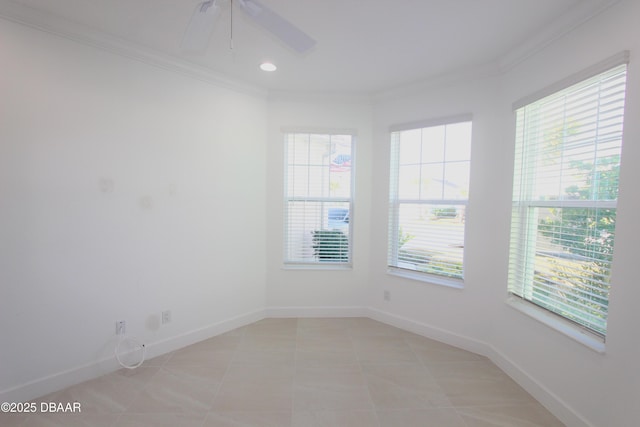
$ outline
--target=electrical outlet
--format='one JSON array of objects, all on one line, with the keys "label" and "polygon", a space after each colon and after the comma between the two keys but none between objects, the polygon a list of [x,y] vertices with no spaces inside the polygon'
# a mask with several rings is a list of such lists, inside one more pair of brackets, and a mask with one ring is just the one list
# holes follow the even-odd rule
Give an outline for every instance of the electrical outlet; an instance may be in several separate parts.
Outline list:
[{"label": "electrical outlet", "polygon": [[384,290],[383,295],[384,301],[390,301],[391,297],[390,292],[389,290]]},{"label": "electrical outlet", "polygon": [[126,322],[124,321],[117,321],[116,324],[116,335],[124,335],[126,332]]},{"label": "electrical outlet", "polygon": [[162,324],[165,324],[171,322],[171,311],[169,310],[164,310],[166,311],[162,311]]}]

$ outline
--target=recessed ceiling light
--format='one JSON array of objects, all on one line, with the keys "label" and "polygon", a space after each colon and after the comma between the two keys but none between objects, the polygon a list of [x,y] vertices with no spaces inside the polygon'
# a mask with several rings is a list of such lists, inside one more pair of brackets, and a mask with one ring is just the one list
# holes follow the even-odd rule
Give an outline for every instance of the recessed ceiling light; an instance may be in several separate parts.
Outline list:
[{"label": "recessed ceiling light", "polygon": [[269,62],[265,62],[260,65],[260,69],[264,71],[271,72],[276,70],[277,68],[273,63]]}]

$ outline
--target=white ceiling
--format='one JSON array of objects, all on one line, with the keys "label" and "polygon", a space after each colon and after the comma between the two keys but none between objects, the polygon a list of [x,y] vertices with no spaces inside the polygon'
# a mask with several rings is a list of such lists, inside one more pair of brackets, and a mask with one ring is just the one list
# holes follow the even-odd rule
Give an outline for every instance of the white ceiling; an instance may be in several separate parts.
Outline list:
[{"label": "white ceiling", "polygon": [[[369,95],[467,70],[490,66],[507,67],[612,4],[616,0],[260,0],[318,41],[313,50],[301,55],[284,45],[245,16],[236,3],[233,8],[233,51],[229,47],[231,0],[221,0],[224,6],[207,51],[202,54],[190,54],[180,51],[180,44],[195,7],[202,0],[0,0],[0,16],[66,35],[75,39],[179,67],[184,67],[225,80],[274,91],[354,94]],[[280,69],[268,75],[257,68],[264,59],[272,60]]]}]

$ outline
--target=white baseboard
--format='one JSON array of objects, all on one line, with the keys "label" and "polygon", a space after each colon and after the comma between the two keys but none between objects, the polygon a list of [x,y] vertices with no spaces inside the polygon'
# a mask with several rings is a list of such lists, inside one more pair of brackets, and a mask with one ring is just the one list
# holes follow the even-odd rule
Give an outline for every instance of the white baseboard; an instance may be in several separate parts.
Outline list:
[{"label": "white baseboard", "polygon": [[[0,402],[23,402],[43,396],[56,391],[104,375],[122,368],[113,356],[102,359],[31,381],[15,387],[0,391]],[[235,329],[265,318],[265,310],[258,310],[187,332],[177,336],[146,344],[146,358],[150,359]]]},{"label": "white baseboard", "polygon": [[[153,358],[246,325],[265,318],[310,317],[367,317],[425,337],[437,340],[487,357],[513,379],[566,425],[580,427],[594,427],[554,394],[494,347],[484,342],[374,308],[353,306],[354,307],[272,307],[252,312],[229,319],[173,337],[147,344],[147,359]],[[115,358],[110,357],[64,371],[9,389],[0,391],[0,401],[18,402],[33,399],[70,386],[121,369]]]},{"label": "white baseboard", "polygon": [[296,317],[303,318],[320,317],[318,318],[337,317],[369,317],[369,310],[365,307],[356,306],[338,307],[329,306],[321,307],[303,307],[270,307],[266,308],[266,317],[279,318],[291,318]]},{"label": "white baseboard", "polygon": [[567,426],[584,427],[595,427],[591,423],[586,420],[577,413],[561,399],[547,388],[536,380],[505,355],[491,346],[491,353],[486,355],[494,363],[530,394],[540,403]]},{"label": "white baseboard", "polygon": [[196,329],[184,334],[178,336],[165,339],[151,344],[147,352],[150,358],[162,355],[167,353],[230,331],[263,319],[267,317],[265,311],[261,309],[253,312],[231,318],[205,327]]},{"label": "white baseboard", "polygon": [[591,424],[573,410],[563,401],[536,380],[514,362],[492,346],[481,341],[422,323],[400,316],[382,311],[375,308],[368,308],[369,313],[368,317],[413,333],[482,355],[487,357],[544,406],[555,416],[568,426],[583,427],[594,427]]},{"label": "white baseboard", "polygon": [[432,339],[469,351],[486,356],[490,349],[486,343],[439,328],[422,323],[414,321],[408,318],[385,312],[375,308],[370,307],[368,310],[370,318],[428,338]]}]

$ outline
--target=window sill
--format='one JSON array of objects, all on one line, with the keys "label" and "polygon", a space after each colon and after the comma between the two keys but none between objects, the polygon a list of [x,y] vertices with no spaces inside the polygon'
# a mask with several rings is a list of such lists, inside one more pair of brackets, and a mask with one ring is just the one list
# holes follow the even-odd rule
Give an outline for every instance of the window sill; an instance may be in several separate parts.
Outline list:
[{"label": "window sill", "polygon": [[287,263],[282,266],[282,270],[330,270],[347,271],[352,270],[352,264],[325,263]]},{"label": "window sill", "polygon": [[510,296],[506,301],[506,304],[516,310],[534,319],[555,330],[594,351],[601,354],[605,354],[605,342],[600,338],[584,330],[571,322],[565,321],[558,316],[548,312],[545,310],[514,296]]},{"label": "window sill", "polygon": [[463,280],[448,278],[410,270],[390,267],[387,271],[388,274],[399,277],[405,278],[422,282],[456,289],[464,289],[464,284]]}]

